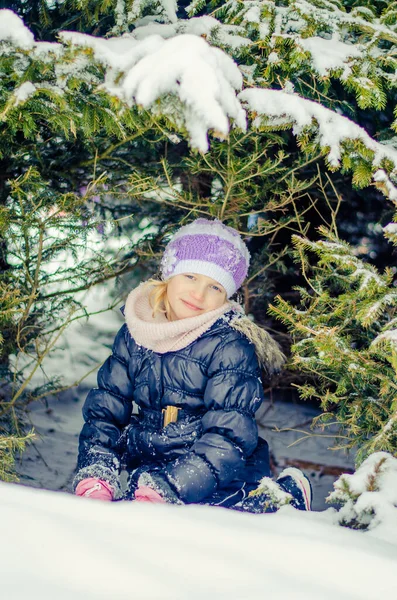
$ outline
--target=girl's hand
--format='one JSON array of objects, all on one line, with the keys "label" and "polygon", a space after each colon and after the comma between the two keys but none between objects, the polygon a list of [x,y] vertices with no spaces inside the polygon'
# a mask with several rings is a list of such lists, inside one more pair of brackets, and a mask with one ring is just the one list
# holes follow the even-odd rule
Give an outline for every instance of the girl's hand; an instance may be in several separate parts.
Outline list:
[{"label": "girl's hand", "polygon": [[95,478],[87,478],[81,481],[80,481],[76,488],[75,493],[77,496],[84,497],[88,497],[93,499],[97,499],[105,501],[113,501],[113,488],[106,482],[102,480]]}]

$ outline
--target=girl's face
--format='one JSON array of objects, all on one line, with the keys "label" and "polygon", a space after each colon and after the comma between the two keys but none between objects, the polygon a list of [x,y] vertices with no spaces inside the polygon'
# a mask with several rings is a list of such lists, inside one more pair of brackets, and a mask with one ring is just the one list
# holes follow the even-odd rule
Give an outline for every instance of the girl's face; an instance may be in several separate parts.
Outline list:
[{"label": "girl's face", "polygon": [[227,296],[224,287],[210,277],[204,275],[191,273],[187,273],[174,276],[169,280],[167,288],[167,296],[171,309],[171,314],[167,316],[171,321],[197,316],[216,309],[220,307],[225,303]]}]

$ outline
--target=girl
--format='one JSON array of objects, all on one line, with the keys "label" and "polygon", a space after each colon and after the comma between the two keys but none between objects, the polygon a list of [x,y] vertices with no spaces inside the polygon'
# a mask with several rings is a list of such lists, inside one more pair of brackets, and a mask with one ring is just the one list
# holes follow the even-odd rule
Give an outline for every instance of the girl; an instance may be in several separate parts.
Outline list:
[{"label": "girl", "polygon": [[[249,251],[236,231],[216,220],[199,219],[179,229],[166,247],[161,265],[162,281],[150,280],[130,292],[124,308],[125,322],[116,337],[112,354],[98,372],[98,387],[90,391],[83,408],[85,423],[80,436],[78,469],[73,486],[77,495],[106,500],[128,499],[138,501],[163,502],[180,504],[201,503],[257,512],[276,510],[268,496],[257,483],[270,475],[268,445],[258,435],[255,414],[263,399],[259,362],[268,375],[280,369],[284,358],[274,340],[242,314],[240,306],[228,300],[241,286],[247,274],[249,263]],[[311,494],[309,481],[297,468],[284,470],[274,485],[297,509],[310,510]],[[119,476],[121,468],[129,472],[127,490],[122,493]],[[137,414],[133,414],[133,403],[137,408]]]}]

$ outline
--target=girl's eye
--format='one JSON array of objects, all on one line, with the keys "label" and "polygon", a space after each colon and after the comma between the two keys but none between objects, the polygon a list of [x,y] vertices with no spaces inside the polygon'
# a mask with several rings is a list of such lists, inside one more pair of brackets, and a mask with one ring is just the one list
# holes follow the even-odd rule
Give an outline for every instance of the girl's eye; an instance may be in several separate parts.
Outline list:
[{"label": "girl's eye", "polygon": [[219,287],[214,285],[215,286],[212,286],[214,290],[219,291],[217,292],[222,292],[222,291]]},{"label": "girl's eye", "polygon": [[192,280],[194,279],[194,276],[189,274],[186,274],[185,277]]}]

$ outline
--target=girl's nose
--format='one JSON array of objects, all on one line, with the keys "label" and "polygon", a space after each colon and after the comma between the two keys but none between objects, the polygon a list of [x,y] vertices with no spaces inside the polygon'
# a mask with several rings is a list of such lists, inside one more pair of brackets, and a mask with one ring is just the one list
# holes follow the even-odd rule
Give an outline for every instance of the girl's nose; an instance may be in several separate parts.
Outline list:
[{"label": "girl's nose", "polygon": [[204,289],[200,288],[202,287],[198,287],[192,290],[191,291],[191,296],[197,300],[202,301],[204,298]]}]

